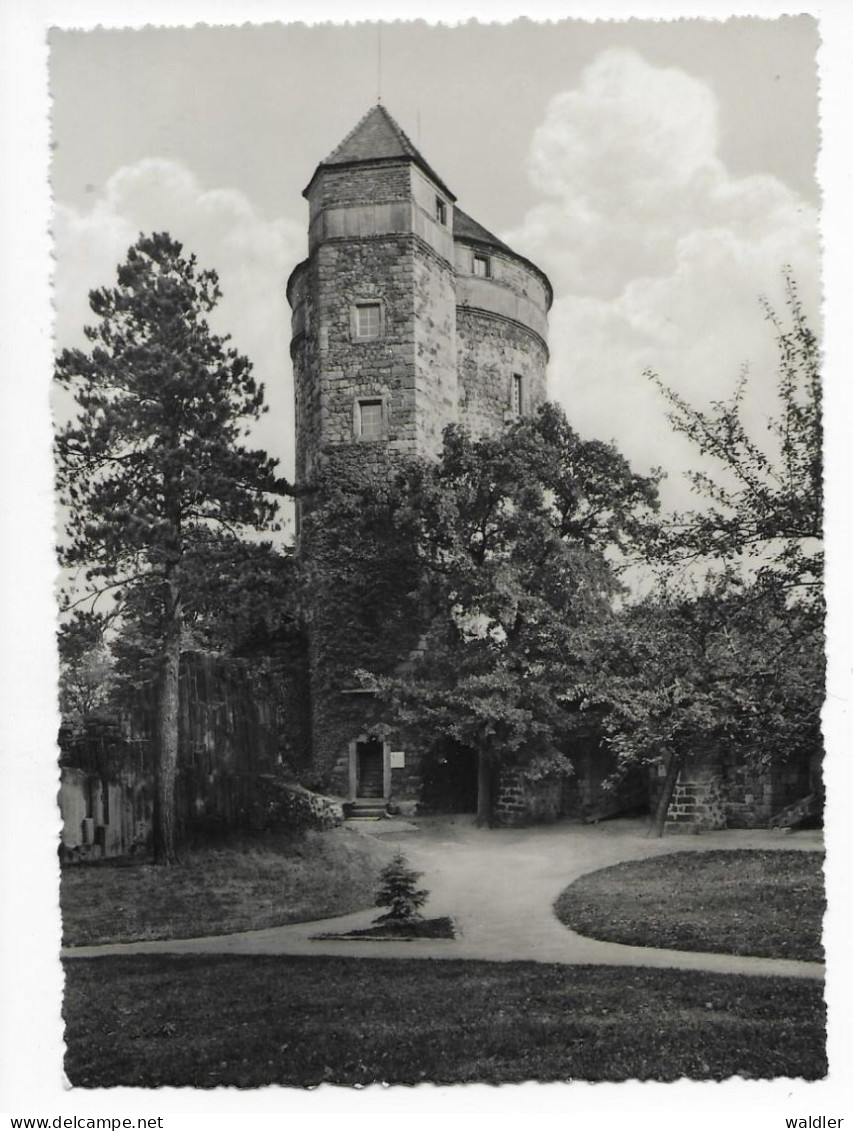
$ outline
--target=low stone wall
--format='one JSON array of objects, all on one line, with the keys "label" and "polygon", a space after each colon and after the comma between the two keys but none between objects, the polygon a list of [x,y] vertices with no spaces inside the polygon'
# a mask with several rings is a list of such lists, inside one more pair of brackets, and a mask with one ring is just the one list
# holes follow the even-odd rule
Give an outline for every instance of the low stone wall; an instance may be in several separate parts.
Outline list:
[{"label": "low stone wall", "polygon": [[668,831],[704,831],[726,828],[726,819],[721,770],[716,767],[688,767],[683,770],[676,785],[667,816],[666,827]]},{"label": "low stone wall", "polygon": [[728,827],[755,828],[768,826],[772,817],[787,806],[813,792],[820,780],[819,768],[803,760],[772,767],[764,767],[748,764],[726,763],[723,768],[727,823]]},{"label": "low stone wall", "polygon": [[766,828],[770,826],[771,818],[782,809],[820,788],[820,760],[818,751],[810,762],[803,757],[778,765],[764,765],[736,759],[721,752],[709,750],[695,756],[682,768],[667,817],[667,831],[698,831],[727,828]]},{"label": "low stone wall", "polygon": [[495,800],[493,806],[493,822],[496,826],[503,827],[555,821],[561,816],[562,791],[560,779],[544,778],[534,782],[525,777],[522,767],[502,766],[499,771]]}]

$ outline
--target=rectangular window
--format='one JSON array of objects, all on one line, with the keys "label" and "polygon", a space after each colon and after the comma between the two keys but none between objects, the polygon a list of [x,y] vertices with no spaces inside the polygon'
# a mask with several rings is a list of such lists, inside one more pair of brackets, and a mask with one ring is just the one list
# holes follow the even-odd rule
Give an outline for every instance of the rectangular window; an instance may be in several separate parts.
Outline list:
[{"label": "rectangular window", "polygon": [[511,393],[511,410],[513,414],[520,416],[524,410],[524,398],[523,377],[519,374],[513,374],[512,378]]},{"label": "rectangular window", "polygon": [[474,254],[473,259],[473,275],[486,278],[491,277],[491,262],[489,256],[478,254]]},{"label": "rectangular window", "polygon": [[445,202],[441,197],[437,196],[436,197],[435,217],[438,223],[446,226],[447,220],[447,207]]},{"label": "rectangular window", "polygon": [[358,339],[375,339],[380,337],[381,329],[381,309],[379,303],[365,303],[355,305],[355,334]]},{"label": "rectangular window", "polygon": [[383,434],[383,417],[381,400],[360,400],[358,404],[357,428],[359,436],[365,439],[380,439]]}]

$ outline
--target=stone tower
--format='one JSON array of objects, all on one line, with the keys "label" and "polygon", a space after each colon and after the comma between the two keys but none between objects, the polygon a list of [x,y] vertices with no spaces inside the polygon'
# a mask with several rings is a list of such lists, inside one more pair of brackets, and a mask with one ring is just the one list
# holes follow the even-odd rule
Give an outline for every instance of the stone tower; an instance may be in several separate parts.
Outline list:
[{"label": "stone tower", "polygon": [[[333,469],[336,478],[386,472],[389,460],[438,454],[445,425],[460,421],[476,435],[499,429],[509,420],[536,407],[546,398],[547,318],[553,291],[545,274],[460,210],[453,194],[382,105],[374,106],[316,169],[304,193],[309,203],[309,255],[291,274],[286,291],[292,310],[291,354],[294,368],[297,483],[309,485],[322,468]],[[355,679],[334,661],[335,646],[316,625],[311,643],[312,743],[316,765],[331,772],[335,788],[353,798],[363,795],[370,775],[370,790],[384,798],[417,791],[417,777],[412,764],[391,766],[389,744],[370,738],[367,704],[350,694]],[[367,746],[374,762],[367,775]]]}]

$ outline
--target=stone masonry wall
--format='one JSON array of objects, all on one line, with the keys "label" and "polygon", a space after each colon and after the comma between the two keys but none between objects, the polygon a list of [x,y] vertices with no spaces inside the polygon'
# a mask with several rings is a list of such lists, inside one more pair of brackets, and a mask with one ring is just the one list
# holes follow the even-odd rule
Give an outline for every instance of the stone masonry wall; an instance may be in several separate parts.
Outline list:
[{"label": "stone masonry wall", "polygon": [[[402,236],[343,241],[325,244],[317,250],[317,296],[315,300],[315,331],[318,336],[319,378],[322,384],[320,435],[320,448],[358,442],[355,426],[356,401],[360,398],[375,398],[383,401],[383,440],[394,450],[414,451],[416,442],[413,275],[413,237]],[[382,331],[377,339],[358,340],[353,331],[353,308],[359,302],[379,302],[382,316]]]},{"label": "stone masonry wall", "polygon": [[318,349],[315,304],[317,266],[315,261],[305,261],[291,279],[290,299],[293,304],[292,324],[293,334],[290,351],[293,367],[296,445],[296,481],[303,484],[312,477],[320,440],[321,416],[321,382],[317,379],[318,365]]},{"label": "stone masonry wall", "polygon": [[805,797],[818,787],[819,771],[805,759],[775,766],[745,765],[741,759],[718,752],[694,758],[682,769],[667,818],[667,828],[671,831],[692,831],[722,828],[768,828],[772,817],[788,805]]},{"label": "stone masonry wall", "polygon": [[479,311],[457,308],[457,343],[460,389],[460,420],[477,435],[503,427],[511,408],[511,385],[513,374],[520,374],[524,380],[526,403],[524,412],[529,412],[546,399],[546,376],[547,352],[538,338],[517,324]]},{"label": "stone masonry wall", "polygon": [[494,248],[466,241],[458,238],[455,243],[455,265],[457,273],[461,276],[472,275],[472,258],[475,253],[488,255],[490,262],[490,282],[497,287],[504,288],[519,296],[527,299],[542,311],[543,315],[547,312],[550,296],[540,275],[518,260]]},{"label": "stone masonry wall", "polygon": [[413,243],[413,269],[416,406],[417,448],[419,453],[435,456],[441,450],[442,435],[445,425],[457,419],[459,394],[457,367],[455,281],[451,265],[419,240]]},{"label": "stone masonry wall", "polygon": [[748,828],[767,827],[772,817],[788,805],[805,797],[814,790],[808,762],[803,761],[767,767],[747,765],[726,761],[723,767],[723,782],[727,826],[734,828]]},{"label": "stone masonry wall", "polygon": [[710,766],[688,767],[683,770],[676,785],[667,816],[666,827],[668,831],[696,831],[722,829],[726,827],[726,820],[721,771],[719,767]]},{"label": "stone masonry wall", "polygon": [[[299,437],[298,466],[307,475],[317,458],[326,458],[331,448],[353,447],[350,458],[369,465],[378,450],[402,454],[437,453],[444,424],[457,417],[457,384],[453,277],[448,264],[414,235],[328,242],[319,248],[309,272],[311,294],[300,298],[300,321],[311,324],[294,350]],[[383,329],[379,338],[363,341],[353,335],[353,308],[360,302],[380,303]],[[362,398],[382,401],[383,433],[379,439],[364,439],[357,435],[357,402]]]},{"label": "stone masonry wall", "polygon": [[557,779],[542,779],[532,783],[526,778],[521,768],[512,766],[500,766],[493,805],[493,823],[500,827],[523,825],[534,823],[555,821],[560,817],[561,805],[561,782]]},{"label": "stone masonry wall", "polygon": [[309,196],[311,221],[321,210],[337,206],[409,200],[412,194],[411,179],[411,164],[404,160],[398,163],[353,166],[337,168],[326,166],[312,184]]}]

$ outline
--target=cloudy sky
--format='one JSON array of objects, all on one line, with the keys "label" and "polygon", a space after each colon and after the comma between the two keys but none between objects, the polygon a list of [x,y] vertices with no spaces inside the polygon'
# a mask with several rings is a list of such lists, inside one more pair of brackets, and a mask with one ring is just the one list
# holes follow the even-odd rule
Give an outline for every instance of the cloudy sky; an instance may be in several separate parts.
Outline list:
[{"label": "cloudy sky", "polygon": [[300,194],[314,169],[380,96],[468,212],[542,267],[552,279],[550,390],[583,435],[614,440],[640,471],[661,463],[673,473],[668,498],[686,500],[677,475],[692,456],[669,435],[661,398],[642,373],[649,366],[697,404],[729,394],[744,363],[751,367],[756,423],[769,411],[774,369],[773,337],[761,314],[760,294],[781,307],[781,268],[791,264],[811,315],[819,314],[816,161],[818,143],[815,21],[801,17],[770,19],[482,24],[435,28],[420,22],[377,25],[58,31],[50,35],[53,154],[56,335],[59,346],[82,344],[89,288],[107,283],[139,231],[168,230],[220,274],[224,293],[217,323],[254,362],[272,407],[257,440],[292,469],[292,393],[284,280],[306,250],[307,205]]}]

